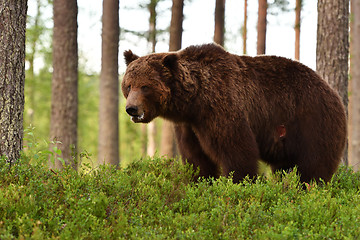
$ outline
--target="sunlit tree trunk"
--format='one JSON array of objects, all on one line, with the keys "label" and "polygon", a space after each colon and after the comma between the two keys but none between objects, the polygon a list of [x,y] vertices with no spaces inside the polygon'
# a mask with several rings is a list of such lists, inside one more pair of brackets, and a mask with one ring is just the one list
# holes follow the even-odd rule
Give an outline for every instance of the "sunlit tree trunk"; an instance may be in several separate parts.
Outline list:
[{"label": "sunlit tree trunk", "polygon": [[244,55],[247,54],[247,0],[244,0],[244,23],[242,37],[243,35],[243,53]]},{"label": "sunlit tree trunk", "polygon": [[[170,34],[169,51],[175,51],[181,49],[182,36],[183,10],[184,4],[184,0],[173,0],[172,13],[170,29]],[[160,154],[165,155],[169,157],[175,157],[176,147],[175,138],[173,125],[171,122],[164,120],[162,127],[161,146],[161,150]]]},{"label": "sunlit tree trunk", "polygon": [[149,32],[148,41],[151,45],[151,52],[153,52],[154,53],[156,49],[157,39],[157,25],[156,27],[157,14],[156,10],[159,0],[150,0],[150,2],[148,5],[148,9],[150,14],[149,19]]},{"label": "sunlit tree trunk", "polygon": [[218,45],[224,46],[224,42],[225,26],[225,0],[216,0],[215,13],[215,23],[214,38],[214,42],[220,44]]},{"label": "sunlit tree trunk", "polygon": [[258,55],[263,54],[265,54],[266,50],[266,37],[267,17],[267,0],[259,0],[258,3],[259,3],[258,8],[258,15],[257,34],[257,53]]},{"label": "sunlit tree trunk", "polygon": [[352,15],[351,28],[351,62],[350,67],[351,78],[349,86],[350,93],[349,102],[349,165],[353,167],[357,172],[360,168],[360,0],[355,0],[351,2],[351,11]]},{"label": "sunlit tree trunk", "polygon": [[302,4],[302,0],[296,0],[295,15],[296,15],[295,18],[295,59],[298,60],[300,59],[300,33],[301,27],[300,29],[301,23],[301,14]]},{"label": "sunlit tree trunk", "polygon": [[170,29],[169,51],[176,51],[180,49],[181,49],[182,39],[182,34],[183,30],[182,26],[183,22],[183,16],[184,0],[173,0],[172,13]]},{"label": "sunlit tree trunk", "polygon": [[[148,40],[151,44],[151,51],[154,53],[156,49],[157,39],[157,29],[156,25],[157,15],[156,8],[159,1],[160,0],[150,0],[150,5],[149,3],[148,8],[150,13],[149,24],[149,38]],[[147,144],[146,151],[148,156],[154,156],[156,149],[156,136],[157,132],[156,125],[156,119],[151,122],[147,124]]]},{"label": "sunlit tree trunk", "polygon": [[118,58],[119,38],[120,31],[119,22],[119,0],[103,0],[102,32],[102,63],[100,79],[100,97],[99,120],[99,147],[98,160],[100,164],[104,163],[114,165],[119,165],[119,94]]},{"label": "sunlit tree trunk", "polygon": [[10,164],[14,164],[19,158],[22,147],[23,129],[24,92],[25,68],[25,35],[26,27],[27,5],[27,0],[18,0],[16,1],[0,1],[0,156],[4,156]]},{"label": "sunlit tree trunk", "polygon": [[[316,68],[319,75],[329,83],[339,94],[347,110],[348,102],[348,68],[349,46],[349,0],[318,0],[318,15],[317,38],[316,61]],[[347,164],[347,149],[344,156],[344,163]]]},{"label": "sunlit tree trunk", "polygon": [[53,67],[52,90],[51,116],[50,137],[55,142],[52,148],[56,147],[61,150],[61,154],[55,154],[55,160],[49,163],[51,168],[62,169],[63,165],[59,158],[63,159],[66,164],[70,164],[73,168],[77,169],[77,133],[78,99],[78,59],[77,36],[77,15],[78,9],[76,0],[54,0],[53,4],[54,18],[53,43]]}]

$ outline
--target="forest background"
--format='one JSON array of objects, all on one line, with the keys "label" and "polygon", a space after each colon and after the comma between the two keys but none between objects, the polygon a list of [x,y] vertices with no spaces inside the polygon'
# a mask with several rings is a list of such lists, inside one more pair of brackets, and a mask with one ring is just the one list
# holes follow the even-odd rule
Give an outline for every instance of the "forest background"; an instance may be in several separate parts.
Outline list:
[{"label": "forest background", "polygon": [[[81,63],[88,73],[99,73],[101,69],[101,32],[102,2],[97,0],[90,0],[86,1],[78,1],[79,10],[78,17],[78,40]],[[266,54],[294,58],[295,38],[294,30],[295,8],[295,0],[289,0],[283,12],[279,7],[272,7],[271,11],[267,18],[267,43]],[[185,2],[182,41],[183,48],[192,45],[212,42],[214,33],[214,14],[215,2],[207,0],[194,0]],[[317,1],[304,0],[301,11],[301,40],[300,49],[302,53],[301,62],[313,69],[316,69],[316,43]],[[225,11],[226,19],[225,46],[227,50],[233,53],[242,54],[243,50],[242,30],[244,25],[244,1],[227,0]],[[136,1],[120,1],[120,28],[140,33],[148,31],[149,12],[139,5],[149,2],[144,0]],[[119,66],[120,77],[125,71],[125,62],[121,60],[123,51],[131,49],[139,55],[148,54],[151,50],[151,46],[145,38],[138,38],[137,36],[121,32],[120,37],[119,53],[120,57]],[[258,8],[258,1],[248,1],[247,32],[247,55],[256,56],[256,48]],[[168,29],[170,24],[172,0],[163,0],[158,3],[157,25],[159,29]],[[52,19],[52,5],[42,0],[41,16],[47,29],[52,29],[53,25]],[[156,47],[157,52],[168,52],[169,33],[165,32],[158,40]],[[34,18],[37,11],[37,0],[28,0],[28,14],[30,18]],[[51,44],[50,35],[46,43]],[[38,62],[38,69],[42,64]],[[29,22],[28,27],[33,23]]]}]

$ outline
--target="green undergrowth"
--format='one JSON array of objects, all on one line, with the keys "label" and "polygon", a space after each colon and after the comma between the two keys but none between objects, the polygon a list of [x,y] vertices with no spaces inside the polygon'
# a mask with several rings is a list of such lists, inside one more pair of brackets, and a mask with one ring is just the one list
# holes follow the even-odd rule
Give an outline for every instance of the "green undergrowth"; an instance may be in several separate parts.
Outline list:
[{"label": "green undergrowth", "polygon": [[254,181],[246,180],[239,184],[233,184],[229,178],[214,179],[192,182],[193,170],[175,160],[158,158],[139,160],[122,169],[106,166],[77,173],[71,169],[66,169],[60,172],[49,170],[41,164],[29,164],[30,160],[25,157],[10,169],[5,160],[0,160],[0,239],[306,239],[360,239],[360,175],[344,167],[340,168],[329,184],[319,184],[301,185],[296,171],[285,174],[276,174],[266,178],[260,177]]}]

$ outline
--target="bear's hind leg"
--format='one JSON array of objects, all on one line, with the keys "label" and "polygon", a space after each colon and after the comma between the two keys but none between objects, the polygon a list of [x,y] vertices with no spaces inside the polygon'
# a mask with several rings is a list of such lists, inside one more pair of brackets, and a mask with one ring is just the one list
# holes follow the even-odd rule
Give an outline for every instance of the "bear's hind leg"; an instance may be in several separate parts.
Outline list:
[{"label": "bear's hind leg", "polygon": [[175,126],[175,131],[179,150],[181,154],[183,162],[187,161],[188,163],[192,164],[195,169],[199,167],[200,171],[198,177],[206,177],[204,178],[213,177],[219,177],[219,171],[218,167],[204,152],[201,147],[198,139],[193,131],[190,126],[184,124]]},{"label": "bear's hind leg", "polygon": [[327,131],[322,135],[313,134],[317,131],[313,130],[309,131],[308,126],[312,125],[303,123],[305,124],[300,126],[303,128],[299,128],[298,134],[291,140],[287,146],[287,152],[291,161],[292,165],[297,166],[301,182],[306,182],[308,183],[313,180],[318,181],[321,179],[327,182],[329,181],[336,170],[342,154],[341,147],[333,146],[330,144],[332,137],[331,130],[327,135]]},{"label": "bear's hind leg", "polygon": [[333,156],[328,156],[324,153],[322,156],[318,155],[310,155],[302,160],[298,162],[298,170],[300,174],[300,179],[302,182],[306,182],[308,183],[313,180],[319,182],[320,178],[326,182],[330,181],[332,176],[335,172],[340,161],[340,160]]},{"label": "bear's hind leg", "polygon": [[222,164],[222,172],[224,176],[228,176],[232,174],[233,181],[234,183],[238,183],[243,180],[247,175],[251,179],[252,179],[257,175],[258,171],[258,159],[251,156],[244,157],[246,158],[239,157],[235,159],[230,157],[228,157],[229,161]]}]

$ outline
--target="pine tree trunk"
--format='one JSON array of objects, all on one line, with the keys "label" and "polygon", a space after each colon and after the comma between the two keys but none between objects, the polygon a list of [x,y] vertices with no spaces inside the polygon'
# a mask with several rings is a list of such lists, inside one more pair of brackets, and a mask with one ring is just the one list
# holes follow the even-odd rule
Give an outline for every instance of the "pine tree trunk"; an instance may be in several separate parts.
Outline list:
[{"label": "pine tree trunk", "polygon": [[243,34],[242,33],[243,39],[243,54],[246,55],[247,53],[247,0],[244,0],[244,19]]},{"label": "pine tree trunk", "polygon": [[175,142],[175,136],[173,123],[170,122],[164,119],[162,125],[161,145],[160,154],[162,156],[166,156],[170,157],[170,158],[175,156],[174,146]]},{"label": "pine tree trunk", "polygon": [[301,16],[302,0],[296,0],[295,15],[296,15],[295,20],[295,59],[298,60],[300,59],[300,33],[301,27],[300,29],[301,23]]},{"label": "pine tree trunk", "polygon": [[99,120],[99,147],[98,160],[99,164],[104,163],[114,165],[119,165],[119,115],[119,87],[118,64],[118,55],[120,27],[119,26],[119,0],[103,0],[102,32],[102,63],[100,79],[100,97]]},{"label": "pine tree trunk", "polygon": [[[172,13],[170,29],[170,34],[169,51],[175,51],[181,48],[182,31],[183,15],[184,0],[173,0]],[[176,152],[176,145],[174,131],[172,123],[164,119],[162,127],[161,146],[161,150],[160,154],[170,157],[174,157]]]},{"label": "pine tree trunk", "polygon": [[54,18],[53,45],[53,67],[52,90],[51,117],[50,138],[56,141],[55,146],[61,150],[61,156],[55,155],[55,161],[49,161],[50,168],[62,169],[63,165],[58,159],[59,157],[63,159],[66,164],[71,164],[73,168],[77,168],[76,152],[77,150],[77,124],[78,102],[78,60],[77,37],[77,15],[78,9],[76,0],[54,0],[53,4]]},{"label": "pine tree trunk", "polygon": [[183,16],[184,0],[173,0],[172,13],[170,29],[169,51],[176,51],[180,49],[181,49],[182,37],[183,27],[182,29],[183,20]]},{"label": "pine tree trunk", "polygon": [[157,38],[157,31],[156,26],[157,14],[156,9],[158,1],[159,0],[150,0],[150,2],[148,5],[148,9],[150,14],[149,21],[149,34],[148,41],[151,45],[151,52],[154,53],[156,48]]},{"label": "pine tree trunk", "polygon": [[[157,13],[156,9],[158,1],[159,0],[150,0],[150,4],[148,6],[150,14],[149,23],[149,37],[148,41],[151,43],[152,49],[151,51],[154,53],[156,49],[157,39],[157,25],[156,27]],[[147,142],[146,151],[148,156],[153,157],[155,153],[156,149],[156,133],[157,135],[156,123],[157,119],[154,119],[154,120],[146,125],[147,127]]]},{"label": "pine tree trunk", "polygon": [[13,165],[19,158],[22,147],[23,129],[24,92],[25,70],[25,35],[26,27],[27,5],[27,0],[19,0],[15,1],[0,1],[0,156],[5,156],[7,161]]},{"label": "pine tree trunk", "polygon": [[266,50],[266,37],[267,17],[267,0],[259,0],[258,13],[257,37],[257,53],[258,55],[265,54]]},{"label": "pine tree trunk", "polygon": [[215,13],[215,23],[214,38],[214,42],[220,44],[218,45],[224,46],[224,42],[225,24],[225,0],[216,0]]},{"label": "pine tree trunk", "polygon": [[349,165],[353,167],[356,172],[360,169],[360,1],[356,1],[351,1],[351,10],[352,14],[351,29],[351,70],[350,68],[351,77],[349,89],[350,89],[349,110]]},{"label": "pine tree trunk", "polygon": [[[349,46],[349,0],[318,0],[318,15],[316,61],[316,68],[319,75],[329,83],[339,94],[347,110],[348,103],[348,68]],[[347,149],[344,155],[344,163],[347,164]]]}]

